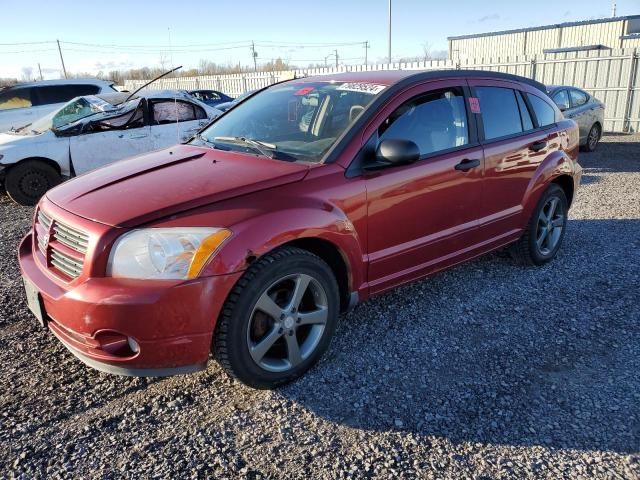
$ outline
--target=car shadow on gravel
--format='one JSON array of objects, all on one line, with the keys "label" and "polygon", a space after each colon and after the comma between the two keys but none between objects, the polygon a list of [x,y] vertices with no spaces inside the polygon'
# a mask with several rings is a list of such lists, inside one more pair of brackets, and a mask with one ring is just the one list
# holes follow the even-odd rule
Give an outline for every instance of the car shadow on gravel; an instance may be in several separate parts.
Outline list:
[{"label": "car shadow on gravel", "polygon": [[353,312],[343,317],[332,345],[323,362],[295,384],[280,390],[280,394],[329,421],[356,429],[379,431],[409,431],[419,435],[445,437],[454,442],[476,442],[632,453],[640,450],[640,304],[637,297],[640,290],[640,220],[571,220],[562,251],[554,262],[539,268],[518,266],[504,255],[493,254],[365,302]]}]

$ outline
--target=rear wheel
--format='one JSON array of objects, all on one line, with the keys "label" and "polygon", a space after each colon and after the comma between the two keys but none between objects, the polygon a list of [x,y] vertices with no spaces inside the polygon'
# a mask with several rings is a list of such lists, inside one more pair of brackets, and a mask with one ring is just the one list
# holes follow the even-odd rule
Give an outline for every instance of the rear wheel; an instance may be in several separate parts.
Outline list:
[{"label": "rear wheel", "polygon": [[568,203],[564,192],[561,187],[552,183],[543,194],[534,211],[523,236],[509,248],[513,258],[521,263],[533,265],[541,265],[553,259],[556,255],[561,245],[565,233],[568,213]]},{"label": "rear wheel", "polygon": [[593,152],[596,148],[601,136],[601,128],[598,124],[594,124],[591,128],[588,134],[586,143],[583,147],[583,150],[589,152]]},{"label": "rear wheel", "polygon": [[17,203],[23,205],[35,205],[45,192],[56,185],[61,182],[61,177],[54,167],[40,160],[25,160],[10,168],[6,174],[5,183],[5,188],[9,196]]},{"label": "rear wheel", "polygon": [[323,260],[309,252],[298,248],[286,247],[267,254],[251,265],[235,286],[225,304],[215,332],[214,349],[216,357],[227,373],[248,385],[258,388],[272,388],[296,379],[316,363],[328,346],[336,326],[339,309],[339,295],[337,283],[331,270]]}]

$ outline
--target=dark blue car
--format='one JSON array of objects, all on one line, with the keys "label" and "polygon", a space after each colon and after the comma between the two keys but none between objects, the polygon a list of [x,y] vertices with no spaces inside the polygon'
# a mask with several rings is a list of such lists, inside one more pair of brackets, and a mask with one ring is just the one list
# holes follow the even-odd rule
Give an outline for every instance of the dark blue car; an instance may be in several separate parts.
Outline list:
[{"label": "dark blue car", "polygon": [[234,101],[233,97],[231,97],[221,92],[212,90],[192,90],[188,92],[191,96],[210,106],[216,106],[219,104]]}]

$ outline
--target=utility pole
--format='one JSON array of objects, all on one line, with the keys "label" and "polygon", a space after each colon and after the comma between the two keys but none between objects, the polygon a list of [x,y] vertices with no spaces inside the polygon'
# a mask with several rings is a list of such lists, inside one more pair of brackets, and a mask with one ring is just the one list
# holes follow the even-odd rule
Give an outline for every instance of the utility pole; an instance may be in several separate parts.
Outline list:
[{"label": "utility pole", "polygon": [[253,40],[252,39],[251,45],[252,57],[254,65],[254,72],[258,71],[257,70],[257,53],[255,50],[255,45]]},{"label": "utility pole", "polygon": [[41,82],[43,79],[43,77],[40,63],[38,61],[38,66],[40,78]]},{"label": "utility pole", "polygon": [[61,49],[59,40],[57,40],[56,39],[58,48],[62,66],[63,71],[65,79],[68,79],[67,74]]},{"label": "utility pole", "polygon": [[391,49],[392,27],[392,0],[389,0],[388,3],[388,63],[392,63],[391,56]]},{"label": "utility pole", "polygon": [[617,8],[616,1],[613,1],[612,4],[612,12],[611,16],[613,17],[616,17],[616,12]]},{"label": "utility pole", "polygon": [[338,65],[339,61],[338,63],[339,58],[337,49],[335,49],[334,52],[335,52],[336,68],[338,68]]},{"label": "utility pole", "polygon": [[368,63],[368,56],[369,42],[367,41],[364,42],[365,54],[365,60],[364,62],[366,66]]}]

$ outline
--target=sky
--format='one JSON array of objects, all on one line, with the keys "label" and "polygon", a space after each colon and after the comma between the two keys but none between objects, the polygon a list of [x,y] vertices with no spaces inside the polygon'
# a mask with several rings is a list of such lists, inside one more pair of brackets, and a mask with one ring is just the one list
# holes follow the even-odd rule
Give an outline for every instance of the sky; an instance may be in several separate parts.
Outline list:
[{"label": "sky", "polygon": [[[0,77],[21,78],[27,69],[37,76],[39,62],[44,78],[61,78],[61,64],[55,40],[59,38],[67,71],[94,74],[131,68],[179,65],[197,67],[201,59],[221,64],[252,65],[251,42],[255,42],[258,66],[279,57],[300,67],[327,62],[335,65],[334,49],[338,51],[339,62],[347,64],[363,63],[365,59],[364,41],[369,42],[368,62],[384,61],[387,55],[388,0],[262,0],[206,1],[202,0],[108,1],[31,0],[27,3],[18,3],[13,0],[0,0],[3,21],[0,31]],[[432,52],[447,50],[447,36],[476,33],[606,17],[611,15],[611,0],[541,0],[521,2],[516,0],[438,0],[392,0],[392,58],[421,57],[426,49]],[[617,15],[640,14],[640,0],[621,0],[617,2]]]}]

